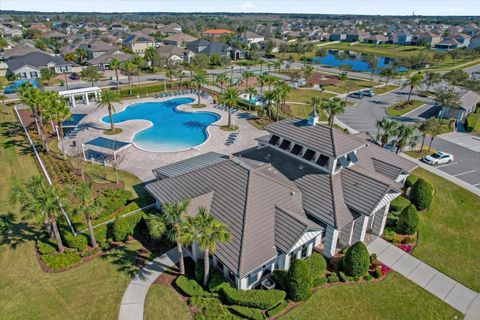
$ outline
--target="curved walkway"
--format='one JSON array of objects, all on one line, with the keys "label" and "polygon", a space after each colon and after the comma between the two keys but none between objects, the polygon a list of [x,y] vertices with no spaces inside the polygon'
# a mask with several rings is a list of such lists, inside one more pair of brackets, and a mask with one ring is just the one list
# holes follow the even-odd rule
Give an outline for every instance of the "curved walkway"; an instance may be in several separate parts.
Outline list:
[{"label": "curved walkway", "polygon": [[155,259],[139,270],[138,274],[133,278],[125,291],[121,302],[118,320],[142,320],[144,317],[144,304],[147,293],[150,287],[160,274],[177,263],[179,259],[177,249],[175,247]]},{"label": "curved walkway", "polygon": [[397,247],[380,238],[377,238],[367,246],[370,253],[376,253],[380,261],[385,264],[411,281],[420,286],[454,308],[460,311],[466,315],[465,319],[479,319],[480,313],[480,297],[478,293],[466,287]]}]

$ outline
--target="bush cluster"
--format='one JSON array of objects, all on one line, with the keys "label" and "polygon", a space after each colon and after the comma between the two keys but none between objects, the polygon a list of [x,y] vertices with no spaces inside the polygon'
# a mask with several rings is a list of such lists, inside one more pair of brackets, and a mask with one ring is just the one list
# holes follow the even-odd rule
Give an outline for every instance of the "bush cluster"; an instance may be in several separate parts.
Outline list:
[{"label": "bush cluster", "polygon": [[433,187],[430,183],[423,179],[418,179],[413,186],[410,192],[410,199],[411,201],[419,211],[427,209],[430,207],[433,197]]},{"label": "bush cluster", "polygon": [[81,258],[77,252],[72,252],[68,253],[59,254],[55,253],[42,255],[41,258],[48,267],[53,270],[58,270],[65,269],[74,265],[80,262]]},{"label": "bush cluster", "polygon": [[95,238],[98,243],[101,243],[106,241],[108,237],[108,224],[105,224],[94,228],[94,232]]},{"label": "bush cluster", "polygon": [[286,293],[280,290],[247,290],[247,291],[235,289],[235,288],[224,286],[222,289],[223,294],[228,302],[231,304],[238,305],[255,308],[264,309],[270,309],[274,307],[280,303],[285,299]]},{"label": "bush cluster", "polygon": [[327,282],[330,283],[337,283],[339,280],[338,275],[335,273],[331,273],[327,278]]},{"label": "bush cluster", "polygon": [[284,270],[275,270],[272,272],[272,276],[277,288],[283,290],[287,290],[287,285],[288,271]]},{"label": "bush cluster", "polygon": [[307,263],[309,268],[310,276],[312,277],[314,281],[319,278],[325,273],[327,265],[326,262],[325,258],[321,254],[317,253],[314,253],[304,261],[308,262]]},{"label": "bush cluster", "polygon": [[327,283],[327,278],[323,277],[319,277],[321,278],[316,278],[313,282],[313,287],[315,288],[319,287],[324,284]]},{"label": "bush cluster", "polygon": [[303,301],[307,300],[310,296],[312,292],[313,286],[313,280],[310,274],[310,268],[308,263],[304,260],[295,260],[290,267],[288,274],[287,286],[290,299],[297,301]]},{"label": "bush cluster", "polygon": [[267,311],[267,317],[270,318],[274,317],[275,316],[288,307],[288,303],[286,301],[282,301],[280,304],[273,308]]},{"label": "bush cluster", "polygon": [[61,233],[63,242],[64,242],[67,247],[75,249],[79,251],[83,251],[87,248],[88,244],[88,236],[82,233],[78,233],[75,237],[70,231],[68,231],[64,228]]},{"label": "bush cluster", "polygon": [[196,297],[192,297],[190,300],[190,304],[199,310],[195,316],[195,320],[202,320],[217,319],[232,320],[239,318],[230,313],[227,308],[223,306],[218,298]]},{"label": "bush cluster", "polygon": [[132,198],[132,194],[130,191],[121,189],[104,189],[101,194],[97,198],[97,200],[104,209],[104,214],[107,215],[112,213],[118,210],[126,205],[128,201]]},{"label": "bush cluster", "polygon": [[391,201],[390,204],[390,212],[400,212],[409,205],[410,205],[411,201],[406,198],[402,196],[400,196]]},{"label": "bush cluster", "polygon": [[414,234],[417,230],[418,226],[418,214],[417,210],[413,204],[412,204],[403,209],[403,210],[400,215],[397,225],[397,231],[402,234],[410,235]]},{"label": "bush cluster", "polygon": [[212,294],[204,290],[202,286],[199,283],[192,279],[190,279],[185,276],[182,275],[177,278],[175,282],[176,284],[181,290],[184,294],[190,297],[209,297],[213,296]]},{"label": "bush cluster", "polygon": [[231,287],[230,282],[219,272],[215,270],[213,270],[210,274],[208,286],[208,290],[213,293],[216,293],[221,291],[224,286]]},{"label": "bush cluster", "polygon": [[405,184],[407,188],[411,187],[416,183],[419,178],[419,177],[413,174],[410,174],[407,178]]},{"label": "bush cluster", "polygon": [[365,275],[368,271],[370,263],[370,257],[368,251],[366,247],[363,243],[359,241],[354,244],[350,247],[348,249],[343,260],[343,266],[347,275],[355,277],[359,277]]},{"label": "bush cluster", "polygon": [[202,259],[198,259],[195,264],[195,278],[199,283],[203,283],[204,273],[204,260]]},{"label": "bush cluster", "polygon": [[265,319],[265,317],[262,311],[258,309],[242,306],[230,306],[229,309],[232,313],[241,317],[245,319],[254,320],[261,320]]},{"label": "bush cluster", "polygon": [[44,255],[47,254],[55,253],[57,250],[57,246],[55,242],[51,239],[47,239],[49,238],[45,239],[37,240],[37,247],[40,253]]},{"label": "bush cluster", "polygon": [[117,241],[124,241],[130,236],[134,234],[135,228],[140,221],[143,217],[143,212],[139,212],[126,217],[120,217],[116,219],[113,223],[112,228],[112,232],[113,238]]}]

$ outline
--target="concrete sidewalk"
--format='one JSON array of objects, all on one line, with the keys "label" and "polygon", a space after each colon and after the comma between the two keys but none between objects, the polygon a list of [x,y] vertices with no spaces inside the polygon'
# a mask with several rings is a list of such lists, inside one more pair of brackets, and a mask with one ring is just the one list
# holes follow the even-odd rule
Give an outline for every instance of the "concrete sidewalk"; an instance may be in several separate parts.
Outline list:
[{"label": "concrete sidewalk", "polygon": [[428,291],[449,305],[465,314],[465,319],[480,319],[480,299],[478,293],[466,287],[423,262],[398,248],[381,238],[377,238],[367,246],[370,253],[376,253],[379,260],[386,265],[421,287]]},{"label": "concrete sidewalk", "polygon": [[140,320],[144,318],[144,305],[146,296],[150,287],[157,278],[165,271],[177,263],[179,258],[176,246],[164,254],[158,257],[141,269],[137,275],[132,280],[125,291],[121,302],[118,320]]}]

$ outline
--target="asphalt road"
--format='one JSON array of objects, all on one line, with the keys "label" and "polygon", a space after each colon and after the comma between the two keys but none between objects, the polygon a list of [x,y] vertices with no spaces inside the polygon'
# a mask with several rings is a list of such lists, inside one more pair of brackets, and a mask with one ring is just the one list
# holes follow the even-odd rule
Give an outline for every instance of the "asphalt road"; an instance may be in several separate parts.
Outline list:
[{"label": "asphalt road", "polygon": [[[390,105],[406,99],[407,90],[397,90],[397,91],[370,98],[365,98],[360,100],[354,99],[358,104],[354,107],[349,107],[346,112],[338,117],[339,120],[356,130],[370,133],[374,138],[377,134],[376,121],[385,118],[392,118],[386,114],[385,109]],[[474,186],[480,189],[480,153],[464,146],[448,141],[447,136],[440,136],[435,138],[432,144],[432,148],[449,153],[454,155],[455,161],[450,164],[437,166],[437,168]],[[401,117],[395,117],[396,120],[407,123],[413,123],[417,121],[421,121],[438,113],[439,110],[430,99],[421,97],[414,95],[412,99],[423,100],[427,104]],[[430,142],[427,138],[426,145]],[[480,139],[477,144],[480,145]]]}]

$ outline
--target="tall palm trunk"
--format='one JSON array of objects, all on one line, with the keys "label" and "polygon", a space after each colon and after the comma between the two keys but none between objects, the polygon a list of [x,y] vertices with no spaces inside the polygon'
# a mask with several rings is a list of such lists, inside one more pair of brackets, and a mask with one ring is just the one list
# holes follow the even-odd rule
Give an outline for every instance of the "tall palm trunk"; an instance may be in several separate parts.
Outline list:
[{"label": "tall palm trunk", "polygon": [[209,274],[210,263],[209,258],[209,251],[207,247],[204,252],[204,276],[203,285],[205,288],[208,284]]},{"label": "tall palm trunk", "polygon": [[232,107],[228,106],[228,127],[230,128],[232,127],[231,116],[231,108]]},{"label": "tall palm trunk", "polygon": [[329,116],[329,126],[332,127],[334,122],[334,115],[332,112]]},{"label": "tall palm trunk", "polygon": [[64,249],[62,241],[55,218],[50,218],[50,222],[53,228],[53,230],[56,240],[59,254],[64,252]]},{"label": "tall palm trunk", "polygon": [[251,100],[252,96],[253,95],[249,94],[249,99],[248,110],[250,113],[251,109]]},{"label": "tall palm trunk", "polygon": [[52,226],[49,219],[48,218],[48,217],[44,219],[44,225],[47,231],[49,238],[52,239],[54,238],[54,234],[52,228]]},{"label": "tall palm trunk", "polygon": [[197,105],[200,105],[200,90],[201,89],[197,88],[197,96],[198,102],[197,100]]},{"label": "tall palm trunk", "polygon": [[45,148],[46,152],[50,152],[47,139],[47,135],[44,130],[43,127],[43,120],[40,112],[38,110],[37,113],[38,123],[40,130],[39,134],[42,140],[44,148]]},{"label": "tall palm trunk", "polygon": [[432,142],[433,144],[434,137],[432,136],[430,141],[428,150],[430,153]]},{"label": "tall palm trunk", "polygon": [[177,234],[176,240],[178,256],[179,256],[179,262],[180,274],[183,275],[185,274],[185,268],[183,255],[183,251],[182,244],[179,238],[179,226],[176,226]]},{"label": "tall palm trunk", "polygon": [[423,134],[421,147],[419,151],[420,152],[424,151],[423,150],[426,137],[426,134]]},{"label": "tall palm trunk", "polygon": [[279,107],[279,103],[276,103],[276,108],[275,106],[276,110],[275,108],[276,112],[276,122],[280,121],[279,120],[279,112],[280,114]]},{"label": "tall palm trunk", "polygon": [[63,128],[62,123],[63,122],[59,121],[57,123],[57,132],[59,143],[60,141],[63,157],[65,159],[66,159],[66,155],[64,145],[64,141],[63,136],[64,138],[63,132]]},{"label": "tall palm trunk", "polygon": [[111,127],[111,131],[115,130],[114,129],[114,124],[112,110],[111,106],[108,107],[109,116]]},{"label": "tall palm trunk", "polygon": [[118,73],[118,69],[115,69],[116,83],[117,92],[118,92],[120,91],[119,86],[119,80]]},{"label": "tall palm trunk", "polygon": [[87,216],[87,224],[88,226],[91,243],[91,245],[94,249],[95,248],[97,247],[97,243],[96,240],[92,223],[92,220],[90,216]]},{"label": "tall palm trunk", "polygon": [[413,90],[413,86],[411,86],[410,89],[408,98],[407,103],[409,103],[411,99],[411,97]]},{"label": "tall palm trunk", "polygon": [[129,87],[129,94],[131,97],[132,93],[132,79],[130,74],[128,75]]}]

